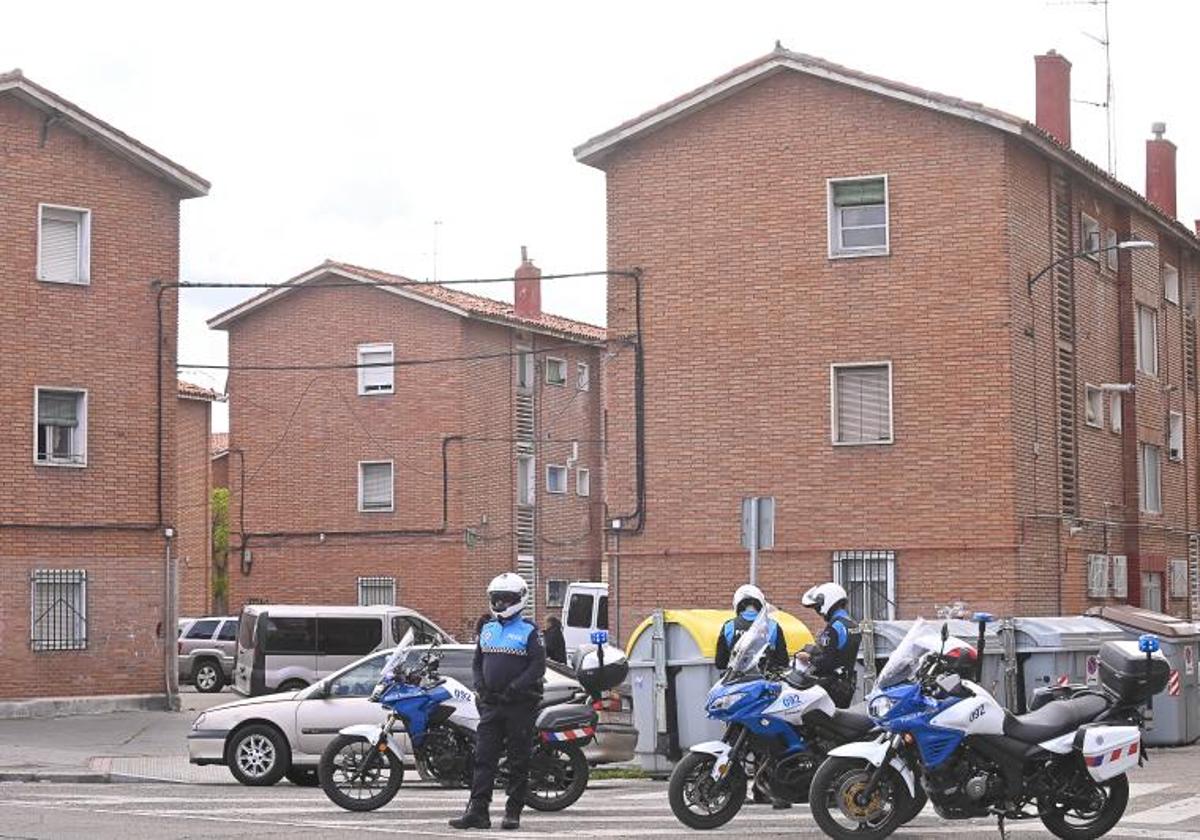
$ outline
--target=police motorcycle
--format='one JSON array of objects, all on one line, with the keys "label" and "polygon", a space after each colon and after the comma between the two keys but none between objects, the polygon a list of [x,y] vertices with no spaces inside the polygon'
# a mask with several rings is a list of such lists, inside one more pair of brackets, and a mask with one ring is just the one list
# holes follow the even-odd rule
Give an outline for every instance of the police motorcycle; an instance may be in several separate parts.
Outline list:
[{"label": "police motorcycle", "polygon": [[[1107,834],[1120,820],[1130,795],[1126,773],[1142,763],[1141,732],[1147,717],[1143,709],[1166,684],[1169,668],[1154,636],[1144,636],[1137,642],[1106,642],[1099,651],[1101,687],[1078,688],[1035,698],[1035,711],[1017,717],[1008,712],[980,685],[981,667],[969,679],[943,667],[949,649],[960,649],[966,643],[950,639],[946,626],[918,619],[887,662],[868,701],[869,714],[885,732],[876,740],[833,749],[813,777],[809,803],[815,820],[828,837],[872,840],[889,836],[901,823],[911,797],[923,788],[939,816],[949,820],[996,816],[1002,838],[1006,820],[1039,819],[1050,832],[1065,840],[1090,840]],[[988,615],[979,614],[981,644]]]},{"label": "police motorcycle", "polygon": [[[712,687],[705,701],[706,715],[727,725],[723,740],[696,744],[674,767],[669,783],[669,801],[673,812],[682,824],[694,829],[712,829],[728,823],[743,806],[749,782],[777,797],[792,802],[806,802],[811,776],[832,747],[867,736],[875,724],[862,712],[837,709],[829,694],[809,675],[807,663],[797,657],[790,672],[778,673],[761,670],[770,641],[770,621],[776,610],[767,604],[734,646],[727,670]],[[924,806],[924,796],[912,803],[912,817]]]},{"label": "police motorcycle", "polygon": [[[372,811],[389,803],[403,784],[405,749],[399,733],[407,733],[414,762],[423,775],[448,787],[469,787],[473,770],[473,754],[479,717],[474,692],[455,679],[438,674],[439,654],[436,643],[412,662],[409,653],[413,638],[410,630],[386,662],[369,700],[380,704],[389,713],[383,723],[345,726],[323,752],[318,767],[319,784],[331,801],[350,811]],[[598,715],[594,704],[582,693],[566,703],[545,704],[536,721],[526,804],[538,811],[559,811],[579,799],[588,784],[589,766],[582,749],[594,739]],[[497,776],[497,786],[506,785],[505,763],[502,758]]]}]

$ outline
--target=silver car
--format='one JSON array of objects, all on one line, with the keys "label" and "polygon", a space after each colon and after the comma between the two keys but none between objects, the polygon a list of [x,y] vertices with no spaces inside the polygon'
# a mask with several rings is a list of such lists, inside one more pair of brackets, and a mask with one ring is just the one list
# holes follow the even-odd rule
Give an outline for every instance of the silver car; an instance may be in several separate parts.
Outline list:
[{"label": "silver car", "polygon": [[180,620],[177,647],[178,674],[181,683],[193,683],[198,691],[206,693],[218,692],[231,681],[236,655],[239,622],[237,617],[225,616]]},{"label": "silver car", "polygon": [[[342,728],[354,724],[381,723],[386,715],[381,706],[367,700],[391,651],[376,651],[305,689],[240,700],[209,709],[197,717],[187,738],[191,764],[228,766],[235,779],[246,785],[272,785],[284,777],[296,785],[317,785],[316,768],[323,750]],[[625,722],[605,723],[606,714],[621,716],[621,712],[602,712],[596,740],[584,750],[591,763],[632,760],[637,731]],[[440,672],[470,685],[473,645],[450,644],[441,646]],[[566,702],[581,687],[573,678],[548,667],[544,685],[545,702]],[[414,646],[409,655],[419,657],[429,646]]]}]

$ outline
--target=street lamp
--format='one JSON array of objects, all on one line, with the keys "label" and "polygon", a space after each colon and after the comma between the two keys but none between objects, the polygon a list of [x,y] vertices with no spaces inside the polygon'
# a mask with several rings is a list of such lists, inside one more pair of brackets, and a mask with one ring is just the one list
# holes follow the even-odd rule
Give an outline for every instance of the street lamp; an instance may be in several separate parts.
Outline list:
[{"label": "street lamp", "polygon": [[1031,294],[1036,281],[1053,269],[1062,264],[1084,257],[1092,256],[1114,250],[1143,250],[1155,248],[1155,243],[1143,240],[1127,240],[1110,245],[1085,250],[1062,257],[1048,264],[1038,272],[1030,276],[1027,282],[1027,291]]}]

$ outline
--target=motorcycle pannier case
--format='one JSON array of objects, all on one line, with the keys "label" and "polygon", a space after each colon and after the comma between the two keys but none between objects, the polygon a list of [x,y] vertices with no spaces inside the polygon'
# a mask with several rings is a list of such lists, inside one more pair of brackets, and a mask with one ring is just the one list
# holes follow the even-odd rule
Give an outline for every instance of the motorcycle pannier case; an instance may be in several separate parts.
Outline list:
[{"label": "motorcycle pannier case", "polygon": [[1140,750],[1140,732],[1137,726],[1112,726],[1096,725],[1082,728],[1076,735],[1075,746],[1081,753],[1089,774],[1095,781],[1104,781],[1127,772],[1138,764]]},{"label": "motorcycle pannier case", "polygon": [[1110,641],[1103,644],[1099,652],[1100,679],[1105,689],[1122,703],[1133,704],[1142,704],[1166,688],[1170,669],[1168,662],[1161,652],[1154,653],[1148,661],[1145,653],[1138,651],[1137,641]]},{"label": "motorcycle pannier case", "polygon": [[590,742],[594,736],[598,717],[596,711],[590,706],[574,704],[561,704],[543,709],[539,714],[536,723],[541,739],[546,742],[574,742],[583,745]]},{"label": "motorcycle pannier case", "polygon": [[604,666],[599,665],[599,659],[594,649],[583,653],[576,671],[576,677],[585,690],[596,695],[619,686],[628,676],[628,663],[623,652],[616,648],[605,646]]}]

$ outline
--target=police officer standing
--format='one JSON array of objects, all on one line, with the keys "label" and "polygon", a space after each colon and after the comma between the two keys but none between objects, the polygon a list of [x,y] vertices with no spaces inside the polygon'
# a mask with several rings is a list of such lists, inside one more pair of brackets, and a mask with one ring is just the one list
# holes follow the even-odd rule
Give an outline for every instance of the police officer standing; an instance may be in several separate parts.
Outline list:
[{"label": "police officer standing", "polygon": [[502,828],[517,830],[528,787],[528,774],[537,706],[542,694],[546,657],[537,627],[520,615],[529,600],[527,582],[516,573],[506,572],[493,579],[487,589],[492,620],[482,627],[474,655],[473,672],[476,703],[480,713],[470,799],[463,815],[448,822],[455,829],[490,828],[489,807],[502,748],[506,750],[508,775],[507,800]]},{"label": "police officer standing", "polygon": [[850,616],[847,610],[848,596],[844,588],[836,583],[829,582],[812,587],[801,597],[802,604],[815,610],[826,619],[826,625],[817,638],[816,643],[806,647],[800,655],[809,660],[811,668],[810,673],[826,690],[838,708],[849,708],[857,684],[855,665],[861,637],[858,625]]},{"label": "police officer standing", "polygon": [[[766,604],[766,600],[761,590],[752,584],[745,584],[738,588],[733,597],[733,603],[735,616],[724,624],[718,637],[714,665],[723,672],[728,666],[732,649],[740,637],[753,623]],[[785,637],[780,627],[774,620],[770,620],[770,646],[766,655],[769,664],[779,668],[786,668],[789,664],[789,656]]]}]

